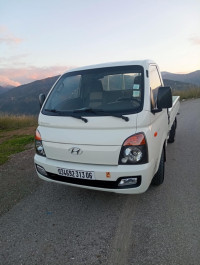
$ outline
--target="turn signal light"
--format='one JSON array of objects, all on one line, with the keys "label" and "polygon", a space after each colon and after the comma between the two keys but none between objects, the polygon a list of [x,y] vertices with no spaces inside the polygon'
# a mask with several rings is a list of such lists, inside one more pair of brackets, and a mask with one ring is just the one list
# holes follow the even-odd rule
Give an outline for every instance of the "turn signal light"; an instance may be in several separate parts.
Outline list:
[{"label": "turn signal light", "polygon": [[145,137],[143,133],[140,133],[136,134],[132,136],[127,139],[126,140],[123,145],[124,146],[132,146],[145,145],[146,143]]},{"label": "turn signal light", "polygon": [[36,130],[35,136],[35,140],[42,140],[41,136],[38,130]]}]

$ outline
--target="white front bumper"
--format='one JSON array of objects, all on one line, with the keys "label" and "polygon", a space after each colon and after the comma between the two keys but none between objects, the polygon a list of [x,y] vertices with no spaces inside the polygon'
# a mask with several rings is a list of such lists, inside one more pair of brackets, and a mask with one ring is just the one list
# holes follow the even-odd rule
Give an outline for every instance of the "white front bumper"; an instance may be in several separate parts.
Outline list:
[{"label": "white front bumper", "polygon": [[[119,165],[115,166],[103,165],[97,165],[83,164],[73,163],[55,160],[40,156],[36,154],[34,158],[34,162],[38,165],[43,167],[46,171],[50,173],[57,174],[57,169],[62,168],[87,171],[95,171],[95,179],[101,181],[117,181],[121,177],[128,177],[141,176],[141,182],[140,186],[132,188],[123,188],[116,189],[104,188],[67,183],[66,182],[53,180],[50,178],[44,176],[37,172],[38,176],[42,179],[47,181],[51,181],[68,185],[73,186],[90,189],[117,193],[128,194],[136,194],[145,192],[148,188],[151,182],[152,178],[154,174],[154,160],[149,163],[140,165]],[[110,172],[110,176],[108,179],[106,176],[106,172]],[[90,180],[93,181],[95,180]]]}]

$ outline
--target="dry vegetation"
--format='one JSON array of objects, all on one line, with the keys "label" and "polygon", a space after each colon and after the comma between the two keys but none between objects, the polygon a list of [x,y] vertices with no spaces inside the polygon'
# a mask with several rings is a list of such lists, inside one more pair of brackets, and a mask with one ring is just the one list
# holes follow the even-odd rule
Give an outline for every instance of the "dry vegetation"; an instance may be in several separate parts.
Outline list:
[{"label": "dry vegetation", "polygon": [[37,126],[37,117],[35,116],[18,115],[0,114],[0,130],[13,130],[28,127]]},{"label": "dry vegetation", "polygon": [[177,90],[173,91],[173,95],[176,96],[180,96],[181,100],[184,99],[199,98],[200,98],[200,88],[192,88],[188,90]]}]

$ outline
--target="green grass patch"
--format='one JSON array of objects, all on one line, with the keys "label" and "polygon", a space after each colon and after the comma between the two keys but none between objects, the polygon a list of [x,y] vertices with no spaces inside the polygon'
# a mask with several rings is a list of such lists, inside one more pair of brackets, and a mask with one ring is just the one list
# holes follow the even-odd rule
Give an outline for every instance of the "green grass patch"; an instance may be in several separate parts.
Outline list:
[{"label": "green grass patch", "polygon": [[0,165],[4,163],[9,159],[10,155],[23,151],[26,149],[26,145],[30,143],[33,143],[34,139],[34,136],[30,135],[21,135],[19,136],[13,136],[13,138],[3,142],[0,146]]},{"label": "green grass patch", "polygon": [[5,130],[13,130],[27,127],[36,126],[37,126],[37,117],[35,116],[20,115],[20,116],[15,115],[1,114],[0,115],[0,131]]},{"label": "green grass patch", "polygon": [[181,100],[184,99],[200,98],[200,87],[199,89],[197,88],[192,88],[188,90],[182,90],[178,91],[180,90],[173,91],[173,95],[176,96],[180,96]]}]

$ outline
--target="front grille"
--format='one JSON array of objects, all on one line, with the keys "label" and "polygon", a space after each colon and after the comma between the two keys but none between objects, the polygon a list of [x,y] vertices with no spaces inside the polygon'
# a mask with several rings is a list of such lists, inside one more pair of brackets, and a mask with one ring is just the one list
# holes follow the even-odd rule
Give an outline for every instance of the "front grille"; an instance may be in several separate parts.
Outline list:
[{"label": "front grille", "polygon": [[[102,188],[111,189],[122,189],[133,188],[137,187],[141,185],[141,176],[135,176],[121,177],[116,181],[109,181],[93,180],[89,180],[83,179],[73,178],[62,176],[55,174],[47,172],[48,175],[44,177],[46,177],[53,180],[61,182],[75,184],[85,186]],[[137,183],[136,184],[122,187],[121,185],[119,188],[118,184],[122,178],[127,178],[129,177],[133,177],[138,179]]]}]

